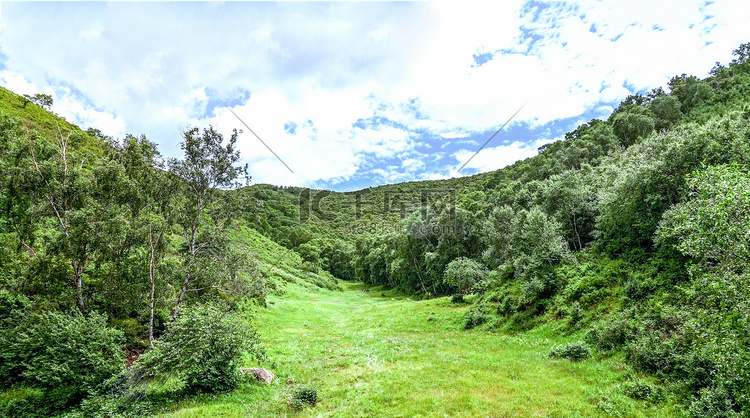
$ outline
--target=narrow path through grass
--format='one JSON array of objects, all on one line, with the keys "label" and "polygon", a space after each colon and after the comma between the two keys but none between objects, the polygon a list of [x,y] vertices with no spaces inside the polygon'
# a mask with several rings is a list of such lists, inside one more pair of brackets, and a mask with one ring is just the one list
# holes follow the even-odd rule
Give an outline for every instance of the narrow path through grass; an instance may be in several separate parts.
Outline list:
[{"label": "narrow path through grass", "polygon": [[[408,417],[431,416],[670,416],[669,411],[619,395],[618,382],[623,374],[617,360],[588,360],[578,363],[548,358],[549,347],[564,340],[542,330],[514,336],[478,331],[461,331],[458,326],[465,307],[456,307],[446,298],[423,301],[415,301],[377,291],[363,292],[361,283],[343,283],[345,292],[313,292],[294,286],[283,297],[271,298],[269,311],[262,313],[257,325],[278,378],[271,387],[248,383],[232,394],[184,402],[174,416],[401,416]],[[317,406],[295,411],[288,404],[288,400],[301,384],[317,389],[320,400]]]}]

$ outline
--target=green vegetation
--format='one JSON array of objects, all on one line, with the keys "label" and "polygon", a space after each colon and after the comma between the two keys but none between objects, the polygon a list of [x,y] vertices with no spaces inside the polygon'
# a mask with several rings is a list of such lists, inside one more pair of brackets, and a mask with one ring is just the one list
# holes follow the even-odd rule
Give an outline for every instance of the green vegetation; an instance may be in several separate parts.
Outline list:
[{"label": "green vegetation", "polygon": [[[284,296],[269,296],[269,310],[260,313],[264,320],[258,323],[258,331],[268,356],[276,363],[277,378],[271,386],[255,382],[243,384],[232,394],[183,400],[160,417],[249,416],[500,416],[659,417],[676,416],[674,401],[666,397],[656,402],[631,398],[623,389],[637,383],[657,387],[650,379],[627,369],[621,356],[585,359],[579,362],[552,358],[547,355],[553,346],[572,341],[549,328],[543,327],[522,335],[459,330],[467,305],[453,305],[448,297],[417,301],[396,292],[352,282],[343,282],[344,292],[308,289],[290,284]],[[318,405],[301,407],[294,399],[305,387],[317,390]]]},{"label": "green vegetation", "polygon": [[[705,80],[683,74],[672,78],[667,88],[627,97],[607,120],[592,120],[539,150],[539,155],[495,172],[442,181],[413,182],[344,193],[263,185],[240,187],[247,168],[237,167],[236,133],[226,140],[212,128],[186,130],[183,143],[184,159],[163,161],[152,141],[131,136],[119,141],[71,125],[46,110],[52,97],[22,98],[0,88],[0,334],[7,343],[0,350],[0,412],[10,416],[153,414],[198,415],[385,415],[714,416],[750,415],[749,237],[750,223],[750,44],[743,44],[727,66],[717,64]],[[242,366],[262,364],[274,369],[279,377],[272,386],[257,385],[238,372]]]}]

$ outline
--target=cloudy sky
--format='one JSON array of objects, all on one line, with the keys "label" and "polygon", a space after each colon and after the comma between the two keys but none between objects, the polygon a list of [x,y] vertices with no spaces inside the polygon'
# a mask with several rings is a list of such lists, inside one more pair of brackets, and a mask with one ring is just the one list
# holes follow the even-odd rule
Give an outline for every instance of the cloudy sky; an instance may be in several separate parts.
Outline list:
[{"label": "cloudy sky", "polygon": [[[484,2],[256,2],[148,2],[0,2],[0,85],[20,94],[47,93],[54,97],[53,111],[84,128],[94,127],[113,137],[143,134],[159,144],[164,156],[179,157],[180,132],[189,126],[213,126],[228,135],[233,128],[244,129],[239,139],[242,156],[249,163],[253,182],[348,190],[395,182],[453,177],[494,170],[536,154],[539,146],[558,139],[584,121],[606,117],[626,95],[665,85],[673,75],[684,73],[705,77],[716,61],[730,62],[732,50],[750,39],[750,4],[745,0],[731,1],[651,0],[641,1],[529,2],[504,0]],[[232,109],[290,167],[292,173],[248,131],[228,109]],[[459,168],[522,106],[515,118],[460,172]]]}]

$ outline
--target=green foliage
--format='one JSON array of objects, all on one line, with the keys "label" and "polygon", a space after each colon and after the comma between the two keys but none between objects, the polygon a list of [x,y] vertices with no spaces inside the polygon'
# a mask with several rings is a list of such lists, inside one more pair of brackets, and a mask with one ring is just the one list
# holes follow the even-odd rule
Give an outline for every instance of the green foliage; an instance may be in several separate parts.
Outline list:
[{"label": "green foliage", "polygon": [[120,372],[124,365],[124,353],[122,349],[123,336],[120,331],[108,327],[104,316],[94,313],[85,316],[81,314],[68,315],[53,312],[35,314],[29,313],[17,326],[5,332],[5,342],[0,348],[0,356],[3,360],[1,381],[6,385],[16,383],[39,390],[26,401],[35,405],[35,413],[44,415],[63,410],[90,396],[100,394],[107,389],[106,381]]},{"label": "green foliage", "polygon": [[296,409],[301,409],[307,406],[315,406],[319,400],[317,390],[311,387],[302,387],[295,390],[291,403],[292,407]]},{"label": "green foliage", "polygon": [[700,80],[694,76],[683,75],[673,77],[668,83],[673,95],[678,99],[681,104],[681,112],[688,113],[692,110],[702,105],[709,103],[714,97],[714,93],[711,87],[706,80]]},{"label": "green foliage", "polygon": [[716,166],[694,173],[686,179],[691,192],[686,201],[674,206],[665,212],[657,233],[662,239],[673,238],[678,240],[677,248],[683,253],[693,257],[702,263],[716,265],[724,271],[732,271],[750,265],[750,239],[746,233],[750,228],[750,176],[746,169],[735,164]]},{"label": "green foliage", "polygon": [[463,328],[467,330],[472,329],[481,325],[487,322],[491,318],[490,305],[487,303],[476,303],[464,314]]},{"label": "green foliage", "polygon": [[236,387],[243,354],[248,352],[257,357],[262,356],[255,333],[238,318],[220,307],[208,305],[194,305],[181,311],[175,320],[169,324],[164,335],[157,343],[154,348],[146,352],[135,365],[133,371],[133,381],[136,386],[146,380],[167,376],[176,376],[185,386],[187,392],[223,392],[231,390]]},{"label": "green foliage", "polygon": [[738,418],[744,416],[734,402],[730,394],[723,388],[706,387],[701,389],[696,397],[689,403],[689,411],[692,416],[696,418]]},{"label": "green foliage", "polygon": [[305,243],[300,245],[298,251],[303,260],[308,263],[315,265],[318,265],[320,262],[320,249],[315,245],[311,243]]},{"label": "green foliage", "polygon": [[633,399],[657,403],[663,401],[664,397],[663,391],[658,387],[645,383],[637,381],[623,385],[623,390],[624,394]]},{"label": "green foliage", "polygon": [[657,98],[650,102],[648,108],[654,115],[654,127],[657,132],[669,128],[680,121],[683,117],[680,101],[677,97],[670,95],[666,95]]},{"label": "green foliage", "polygon": [[627,320],[619,317],[606,319],[596,324],[589,329],[585,336],[586,343],[599,350],[606,351],[623,348],[635,338],[635,331],[631,329]]},{"label": "green foliage", "polygon": [[645,138],[653,131],[655,126],[653,118],[648,110],[640,106],[631,105],[625,109],[620,113],[616,113],[612,118],[612,126],[613,132],[619,139],[622,146],[629,146],[635,143],[641,138]]},{"label": "green foliage", "polygon": [[584,344],[578,342],[555,346],[550,351],[549,356],[555,358],[562,358],[576,362],[587,359],[590,355],[590,349]]},{"label": "green foliage", "polygon": [[484,280],[488,274],[486,267],[474,260],[460,256],[449,263],[444,272],[444,282],[448,285],[458,289],[458,294],[462,295],[476,284]]}]

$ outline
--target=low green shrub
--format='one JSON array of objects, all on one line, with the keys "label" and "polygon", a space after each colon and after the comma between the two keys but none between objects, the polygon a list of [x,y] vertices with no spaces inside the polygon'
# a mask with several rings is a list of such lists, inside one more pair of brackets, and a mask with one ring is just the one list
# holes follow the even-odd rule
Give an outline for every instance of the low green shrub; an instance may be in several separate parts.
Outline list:
[{"label": "low green shrub", "polygon": [[584,338],[586,343],[599,350],[606,351],[617,349],[623,347],[635,338],[634,333],[625,319],[616,316],[616,318],[600,322],[594,325],[586,334]]},{"label": "low green shrub", "polygon": [[315,406],[319,400],[317,390],[313,388],[305,386],[300,388],[295,391],[293,397],[291,401],[292,406],[296,409],[301,409],[307,406]]},{"label": "low green shrub", "polygon": [[0,345],[0,356],[3,366],[0,370],[4,375],[0,378],[5,383],[11,382],[37,390],[9,408],[8,414],[12,416],[28,416],[30,411],[41,416],[64,410],[90,396],[102,393],[107,387],[106,381],[124,369],[125,361],[123,346],[124,338],[121,331],[108,327],[105,316],[95,313],[85,315],[78,313],[72,315],[54,312],[28,314],[24,321],[7,334],[4,344]]},{"label": "low green shrub", "polygon": [[745,416],[740,412],[731,395],[724,388],[707,387],[700,390],[695,398],[691,402],[688,409],[691,415],[695,418],[739,418]]},{"label": "low green shrub", "polygon": [[654,403],[658,403],[663,400],[664,396],[661,390],[646,383],[638,382],[632,382],[623,386],[622,390],[625,395],[633,399],[638,400],[646,401]]},{"label": "low green shrub", "polygon": [[239,369],[243,362],[242,357],[246,351],[259,358],[263,356],[254,331],[222,307],[209,305],[196,305],[182,310],[177,318],[169,324],[164,336],[156,343],[155,347],[144,354],[134,366],[133,381],[134,385],[158,376],[176,375],[184,384],[187,392],[224,392],[234,389],[238,383]]},{"label": "low green shrub", "polygon": [[588,347],[581,343],[576,342],[563,345],[553,346],[549,354],[552,358],[564,358],[576,362],[584,360],[590,356],[590,351]]},{"label": "low green shrub", "polygon": [[464,315],[464,319],[463,328],[469,330],[488,322],[491,317],[490,310],[488,306],[488,302],[481,300],[473,305],[468,309]]}]

